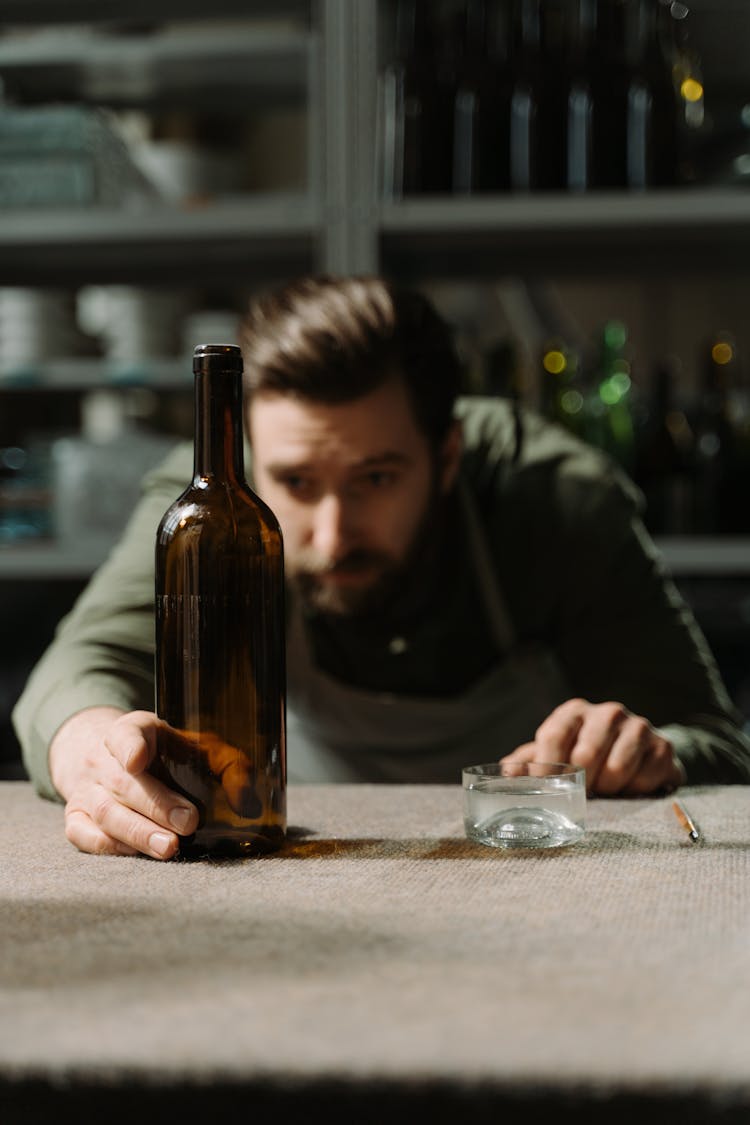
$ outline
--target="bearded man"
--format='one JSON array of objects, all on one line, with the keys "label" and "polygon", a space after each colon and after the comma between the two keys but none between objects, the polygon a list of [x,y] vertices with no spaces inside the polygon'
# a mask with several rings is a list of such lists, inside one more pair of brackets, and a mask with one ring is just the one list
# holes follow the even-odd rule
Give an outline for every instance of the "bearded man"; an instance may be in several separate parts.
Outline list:
[{"label": "bearded man", "polygon": [[[283,530],[287,586],[287,738],[289,781],[458,782],[464,764],[503,757],[576,763],[586,768],[588,792],[601,795],[657,793],[687,782],[750,782],[750,747],[703,636],[669,578],[641,522],[639,493],[603,455],[533,414],[498,398],[460,397],[460,369],[449,328],[424,296],[374,277],[302,279],[254,302],[243,326],[249,482],[277,516]],[[170,858],[197,825],[197,809],[150,774],[159,722],[153,708],[153,563],[155,530],[164,511],[191,477],[192,449],[185,444],[151,475],[122,540],[85,590],[32,675],[13,715],[28,771],[40,794],[66,802],[66,835],[80,850]]]}]

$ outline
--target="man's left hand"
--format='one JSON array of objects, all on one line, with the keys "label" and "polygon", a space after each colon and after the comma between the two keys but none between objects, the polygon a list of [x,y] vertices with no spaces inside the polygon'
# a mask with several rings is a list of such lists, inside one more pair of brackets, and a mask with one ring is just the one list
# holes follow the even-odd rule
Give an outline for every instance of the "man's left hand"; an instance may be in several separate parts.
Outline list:
[{"label": "man's left hand", "polygon": [[503,761],[569,762],[586,768],[586,790],[593,795],[644,795],[660,790],[672,790],[685,782],[684,770],[675,753],[671,742],[644,718],[630,712],[621,703],[611,702],[593,704],[583,699],[574,698],[557,707],[539,727],[532,742],[521,745],[505,757]]}]

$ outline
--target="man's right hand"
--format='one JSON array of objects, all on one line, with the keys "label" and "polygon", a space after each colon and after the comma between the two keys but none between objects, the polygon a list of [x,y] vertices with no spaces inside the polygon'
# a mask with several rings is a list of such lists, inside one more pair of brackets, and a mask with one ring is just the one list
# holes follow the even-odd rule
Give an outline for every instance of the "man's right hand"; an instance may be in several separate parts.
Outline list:
[{"label": "man's right hand", "polygon": [[95,707],[80,712],[68,719],[58,731],[50,745],[49,764],[53,784],[65,801],[65,825],[67,839],[83,852],[124,855],[144,854],[157,859],[170,859],[177,853],[180,835],[190,835],[198,826],[198,810],[185,798],[169,789],[147,771],[156,753],[156,734],[163,723],[154,713],[143,711],[125,713],[111,707]]}]

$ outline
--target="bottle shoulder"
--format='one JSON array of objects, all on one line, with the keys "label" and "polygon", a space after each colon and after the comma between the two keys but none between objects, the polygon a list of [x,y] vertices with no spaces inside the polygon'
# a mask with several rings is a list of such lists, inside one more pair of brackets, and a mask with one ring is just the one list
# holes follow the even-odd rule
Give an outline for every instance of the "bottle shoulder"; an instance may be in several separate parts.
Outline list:
[{"label": "bottle shoulder", "polygon": [[277,518],[265,502],[243,482],[221,483],[203,480],[191,482],[166,510],[160,522],[157,533],[157,541],[165,543],[177,536],[189,537],[194,540],[201,538],[224,538],[234,541],[244,538],[254,540],[259,539],[269,544],[276,539],[281,540],[281,530]]}]

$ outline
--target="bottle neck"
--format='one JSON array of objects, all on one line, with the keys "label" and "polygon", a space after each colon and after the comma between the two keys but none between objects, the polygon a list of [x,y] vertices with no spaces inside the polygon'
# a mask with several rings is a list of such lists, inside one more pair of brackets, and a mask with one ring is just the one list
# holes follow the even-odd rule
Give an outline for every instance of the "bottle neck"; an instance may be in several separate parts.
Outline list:
[{"label": "bottle neck", "polygon": [[234,482],[242,482],[244,478],[244,461],[242,431],[242,388],[240,372],[221,370],[212,372],[198,372],[195,376],[195,418],[194,479]]}]

